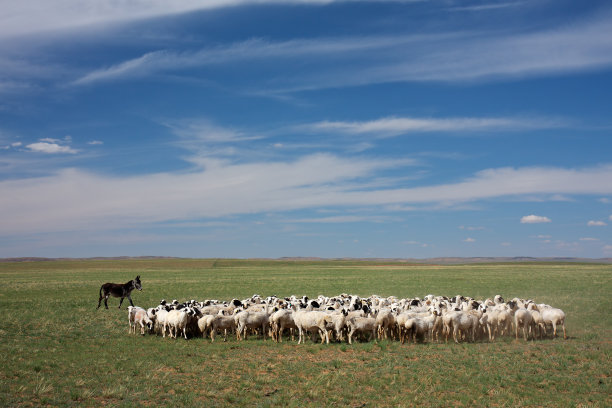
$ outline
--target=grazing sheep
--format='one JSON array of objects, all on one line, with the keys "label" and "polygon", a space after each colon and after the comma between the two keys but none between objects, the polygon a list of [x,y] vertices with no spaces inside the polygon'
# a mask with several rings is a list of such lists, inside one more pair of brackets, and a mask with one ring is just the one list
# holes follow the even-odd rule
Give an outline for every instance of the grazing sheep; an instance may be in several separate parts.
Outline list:
[{"label": "grazing sheep", "polygon": [[458,343],[458,336],[460,331],[464,333],[466,337],[470,341],[475,341],[475,333],[478,323],[478,317],[474,314],[467,312],[460,311],[452,316],[453,338],[456,343]]},{"label": "grazing sheep", "polygon": [[330,313],[329,312],[330,320],[325,327],[328,331],[328,337],[329,335],[329,331],[333,332],[337,341],[344,341],[344,330],[346,326],[346,317],[349,313],[343,309],[342,310]]},{"label": "grazing sheep", "polygon": [[551,324],[553,328],[553,338],[556,338],[557,334],[557,326],[560,325],[562,326],[564,339],[567,339],[565,324],[565,313],[560,309],[551,307],[547,305],[538,305],[538,309],[541,314],[542,319],[545,325]]},{"label": "grazing sheep", "polygon": [[240,312],[233,317],[236,324],[236,328],[237,340],[247,339],[247,329],[254,329],[261,328],[264,341],[266,334],[266,328],[269,323],[269,314],[265,311],[252,311],[247,310]]},{"label": "grazing sheep", "polygon": [[177,310],[171,310],[166,317],[166,321],[164,325],[164,334],[167,328],[171,337],[177,338],[178,332],[182,330],[182,336],[187,340],[187,330],[196,315],[196,313],[193,309],[189,308],[184,308]]},{"label": "grazing sheep", "polygon": [[518,341],[519,331],[522,328],[524,340],[527,341],[529,332],[531,329],[533,321],[533,317],[529,310],[522,308],[520,308],[515,311],[514,315],[515,333],[515,337]]},{"label": "grazing sheep", "polygon": [[395,317],[390,309],[381,309],[376,316],[377,332],[379,339],[387,339],[389,336],[394,337],[393,335],[396,321]]},{"label": "grazing sheep", "polygon": [[145,335],[145,327],[147,327],[150,331],[153,327],[153,321],[149,317],[146,310],[140,307],[128,306],[128,317],[130,326],[128,332],[136,334],[136,328],[139,324],[141,328],[141,335]]},{"label": "grazing sheep", "polygon": [[[203,338],[206,338],[206,333],[211,330],[212,322],[215,316],[216,315],[208,314],[204,314],[203,316],[199,318],[197,322],[198,328]],[[212,334],[211,332],[211,336],[212,338]]]},{"label": "grazing sheep", "polygon": [[[319,296],[315,299],[293,296],[282,298],[275,296],[264,297],[257,295],[241,300],[234,299],[230,302],[214,300],[180,302],[175,299],[171,302],[161,301],[157,307],[146,309],[132,306],[128,307],[129,333],[136,332],[136,327],[141,326],[141,334],[152,327],[165,338],[167,330],[170,337],[176,338],[180,335],[186,338],[192,333],[201,333],[204,338],[210,331],[211,341],[222,329],[227,339],[227,330],[235,330],[238,340],[246,339],[249,330],[261,332],[265,340],[267,329],[274,341],[281,342],[286,329],[290,329],[292,341],[295,328],[299,333],[298,344],[303,343],[307,332],[315,336],[317,331],[323,343],[332,336],[339,341],[346,339],[351,344],[357,332],[377,339],[396,338],[396,333],[403,344],[407,338],[413,341],[439,341],[440,333],[444,334],[446,343],[452,331],[454,341],[474,341],[486,338],[488,333],[489,341],[494,341],[497,336],[514,335],[517,339],[521,330],[525,340],[543,337],[548,326],[552,326],[552,338],[556,337],[558,327],[562,327],[566,339],[565,314],[561,309],[516,297],[506,303],[500,295],[484,300],[458,295],[451,298],[429,294],[421,299],[417,297],[400,299],[392,296],[386,298],[375,295],[366,298],[347,294],[341,294],[333,297]],[[375,327],[372,332],[369,325],[373,320]]]},{"label": "grazing sheep", "polygon": [[355,333],[368,333],[368,339],[372,338],[376,338],[376,332],[377,326],[375,318],[365,317],[354,317],[347,320],[346,324],[349,332],[348,335],[348,343],[352,345],[352,338]]},{"label": "grazing sheep", "polygon": [[304,343],[305,337],[305,332],[310,332],[318,330],[322,344],[325,340],[329,344],[329,337],[326,326],[331,321],[331,317],[326,313],[322,311],[314,311],[300,310],[293,313],[293,318],[299,334],[298,344]]},{"label": "grazing sheep", "polygon": [[291,338],[293,342],[294,338],[293,331],[298,328],[295,324],[293,317],[293,310],[281,309],[272,314],[270,317],[270,323],[272,328],[273,340],[276,342],[282,342],[282,336],[285,329],[290,329],[291,333]]},{"label": "grazing sheep", "polygon": [[214,342],[217,330],[224,330],[224,342],[227,341],[227,334],[228,330],[236,330],[236,325],[234,320],[234,316],[227,316],[219,314],[214,316],[211,323],[211,342]]},{"label": "grazing sheep", "polygon": [[540,341],[546,333],[546,326],[540,312],[535,304],[531,304],[527,307],[532,316],[532,321],[533,337],[538,336]]}]

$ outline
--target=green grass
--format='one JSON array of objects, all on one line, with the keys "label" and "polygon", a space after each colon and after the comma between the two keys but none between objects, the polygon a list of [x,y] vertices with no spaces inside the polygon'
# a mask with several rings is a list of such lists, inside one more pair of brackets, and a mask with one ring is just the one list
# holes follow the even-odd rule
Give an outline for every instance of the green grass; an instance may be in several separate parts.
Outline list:
[{"label": "green grass", "polygon": [[[292,406],[441,406],[576,406],[611,406],[612,265],[574,264],[489,264],[445,266],[341,261],[312,261],[176,260],[68,261],[22,263],[0,263],[0,363],[0,406]],[[318,345],[308,342],[304,346],[289,342],[278,344],[253,338],[241,343],[232,338],[226,343],[200,339],[172,340],[154,336],[128,336],[126,304],[118,311],[118,299],[109,299],[110,310],[96,310],[99,286],[105,282],[125,282],[141,274],[144,290],[133,294],[134,303],[143,306],[154,306],[161,299],[232,299],[258,295],[335,295],[343,292],[361,295],[423,296],[429,293],[450,296],[461,294],[481,298],[502,294],[506,299],[518,296],[561,307],[567,315],[568,340],[547,340],[526,343],[505,339],[495,343],[402,345],[396,342]]]}]

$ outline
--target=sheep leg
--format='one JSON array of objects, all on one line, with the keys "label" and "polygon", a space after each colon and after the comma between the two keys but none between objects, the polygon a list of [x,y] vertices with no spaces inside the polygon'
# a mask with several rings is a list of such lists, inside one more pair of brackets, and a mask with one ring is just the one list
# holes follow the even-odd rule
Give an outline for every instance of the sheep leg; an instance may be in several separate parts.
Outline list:
[{"label": "sheep leg", "polygon": [[519,329],[518,325],[516,325],[515,330],[515,339],[518,340],[518,333]]},{"label": "sheep leg", "polygon": [[563,330],[564,340],[567,340],[566,330],[564,322],[562,322],[562,326]]}]

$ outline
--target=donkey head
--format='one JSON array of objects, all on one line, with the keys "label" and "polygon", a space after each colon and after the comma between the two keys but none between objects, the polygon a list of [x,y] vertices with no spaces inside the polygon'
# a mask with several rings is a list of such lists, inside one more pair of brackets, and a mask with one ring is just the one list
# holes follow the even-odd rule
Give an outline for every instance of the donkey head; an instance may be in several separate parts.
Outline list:
[{"label": "donkey head", "polygon": [[133,285],[135,289],[142,290],[141,282],[140,280],[140,276],[138,275],[133,281]]}]

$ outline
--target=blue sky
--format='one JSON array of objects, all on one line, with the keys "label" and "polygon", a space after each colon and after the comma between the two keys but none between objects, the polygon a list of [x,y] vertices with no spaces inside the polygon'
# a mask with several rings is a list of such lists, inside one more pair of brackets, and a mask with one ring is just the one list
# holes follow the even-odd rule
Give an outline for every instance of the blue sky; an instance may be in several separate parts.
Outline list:
[{"label": "blue sky", "polygon": [[196,257],[272,257],[295,256],[346,257],[529,256],[612,257],[612,6],[606,1],[531,0],[527,1],[281,1],[216,1],[4,0],[0,17],[0,257],[34,256],[65,257],[144,255]]}]

